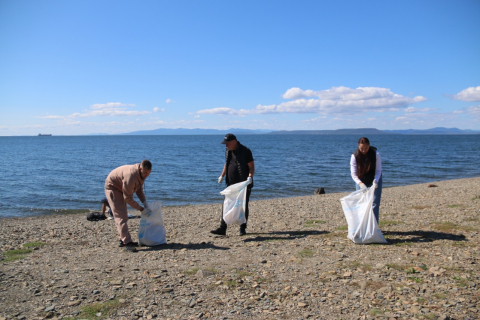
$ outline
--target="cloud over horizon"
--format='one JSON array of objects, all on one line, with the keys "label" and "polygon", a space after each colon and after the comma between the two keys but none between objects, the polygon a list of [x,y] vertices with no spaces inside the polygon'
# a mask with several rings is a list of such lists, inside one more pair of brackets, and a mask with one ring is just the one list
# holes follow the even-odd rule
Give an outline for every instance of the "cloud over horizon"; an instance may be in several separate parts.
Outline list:
[{"label": "cloud over horizon", "polygon": [[49,115],[45,116],[40,116],[37,118],[49,119],[53,119],[82,118],[100,116],[128,116],[126,117],[135,116],[139,116],[146,115],[151,113],[151,111],[135,111],[127,110],[127,107],[135,107],[135,104],[125,104],[118,102],[111,102],[103,104],[94,104],[90,106],[90,110],[86,110],[82,113],[74,113],[68,116]]},{"label": "cloud over horizon", "polygon": [[470,87],[466,89],[463,90],[457,94],[452,96],[453,99],[458,100],[469,102],[473,102],[480,101],[480,86],[476,86],[478,87]]},{"label": "cloud over horizon", "polygon": [[422,96],[417,96],[412,98],[393,93],[390,89],[374,87],[361,87],[354,89],[346,87],[332,87],[331,89],[318,91],[308,90],[304,90],[294,87],[287,90],[281,97],[292,100],[278,104],[266,105],[258,105],[254,108],[249,110],[245,109],[236,110],[228,107],[208,109],[197,111],[198,114],[246,115],[251,114],[297,113],[314,113],[331,114],[372,111],[380,112],[389,111],[396,111],[401,108],[405,108],[415,103],[426,101],[427,99]]}]

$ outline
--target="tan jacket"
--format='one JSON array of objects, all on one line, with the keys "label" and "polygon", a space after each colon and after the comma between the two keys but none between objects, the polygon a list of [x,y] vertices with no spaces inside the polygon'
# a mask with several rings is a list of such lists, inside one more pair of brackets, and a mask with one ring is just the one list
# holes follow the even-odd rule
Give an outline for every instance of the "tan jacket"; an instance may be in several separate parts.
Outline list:
[{"label": "tan jacket", "polygon": [[127,165],[121,166],[115,169],[110,173],[106,179],[105,184],[105,189],[118,191],[122,192],[125,202],[129,204],[133,208],[140,210],[144,208],[138,204],[133,198],[133,194],[136,193],[137,196],[142,203],[146,201],[146,198],[143,191],[143,185],[144,181],[141,177],[140,172],[140,164],[135,164],[133,165]]}]

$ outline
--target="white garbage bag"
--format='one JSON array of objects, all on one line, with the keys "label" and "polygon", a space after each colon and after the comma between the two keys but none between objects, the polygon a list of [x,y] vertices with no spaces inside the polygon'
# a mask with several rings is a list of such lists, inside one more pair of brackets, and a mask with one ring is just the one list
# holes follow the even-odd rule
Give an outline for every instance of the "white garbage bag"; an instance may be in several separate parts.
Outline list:
[{"label": "white garbage bag", "polygon": [[358,190],[341,199],[341,202],[348,226],[348,238],[354,242],[359,244],[380,243],[388,243],[384,238],[373,213],[373,200],[375,189],[375,185],[366,190]]},{"label": "white garbage bag", "polygon": [[247,189],[248,181],[241,182],[231,185],[219,193],[225,196],[223,207],[223,217],[224,221],[228,224],[236,224],[240,225],[246,222],[245,212]]},{"label": "white garbage bag", "polygon": [[161,206],[161,201],[156,201],[147,204],[151,211],[147,214],[145,209],[141,214],[141,218],[138,231],[138,237],[140,245],[149,246],[154,246],[166,243],[166,231],[163,220]]}]

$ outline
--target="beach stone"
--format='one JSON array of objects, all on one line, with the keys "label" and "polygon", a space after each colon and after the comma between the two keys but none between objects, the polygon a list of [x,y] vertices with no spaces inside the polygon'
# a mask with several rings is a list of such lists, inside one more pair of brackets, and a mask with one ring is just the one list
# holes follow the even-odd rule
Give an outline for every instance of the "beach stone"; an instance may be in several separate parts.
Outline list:
[{"label": "beach stone", "polygon": [[447,271],[446,270],[440,267],[436,266],[428,269],[428,273],[432,274],[435,277],[440,276]]},{"label": "beach stone", "polygon": [[410,313],[415,314],[419,313],[420,311],[420,307],[416,306],[411,306],[409,310]]},{"label": "beach stone", "polygon": [[361,290],[365,290],[367,286],[367,281],[362,281],[358,282],[358,283]]},{"label": "beach stone", "polygon": [[376,292],[381,293],[385,293],[390,291],[393,289],[389,286],[385,286],[387,287],[383,287],[377,290],[379,291]]},{"label": "beach stone", "polygon": [[215,275],[215,273],[213,271],[209,270],[205,270],[199,269],[201,270],[198,270],[196,274],[198,278],[199,277],[204,278]]}]

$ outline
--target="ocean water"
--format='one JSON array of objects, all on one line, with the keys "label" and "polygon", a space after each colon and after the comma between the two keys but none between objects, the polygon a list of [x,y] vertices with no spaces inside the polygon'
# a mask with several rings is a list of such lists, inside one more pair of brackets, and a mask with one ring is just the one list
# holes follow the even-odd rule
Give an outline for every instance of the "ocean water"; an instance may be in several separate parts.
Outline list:
[{"label": "ocean water", "polygon": [[[111,170],[121,165],[137,163],[144,159],[152,160],[153,172],[145,181],[145,193],[149,201],[161,200],[164,206],[210,203],[222,203],[222,196],[218,193],[226,186],[216,183],[223,167],[225,146],[220,144],[224,136],[204,135],[200,136],[96,136],[0,137],[0,217],[14,217],[60,213],[74,213],[100,209],[105,179]],[[327,193],[352,191],[356,188],[350,176],[349,165],[350,155],[356,149],[358,137],[351,135],[238,135],[238,140],[252,150],[256,165],[255,184],[251,200],[314,194],[315,188],[323,187]],[[382,157],[384,187],[480,176],[480,135],[379,135],[369,137],[372,146],[377,147]]]}]

